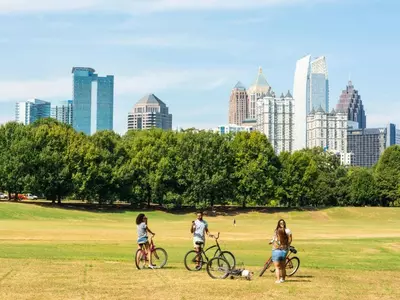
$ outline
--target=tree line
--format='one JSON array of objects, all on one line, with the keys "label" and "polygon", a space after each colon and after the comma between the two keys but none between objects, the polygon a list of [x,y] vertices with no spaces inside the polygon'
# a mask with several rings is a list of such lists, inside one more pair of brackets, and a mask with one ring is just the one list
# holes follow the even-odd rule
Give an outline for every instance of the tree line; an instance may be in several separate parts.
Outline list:
[{"label": "tree line", "polygon": [[71,127],[51,119],[42,119],[29,126],[11,122],[0,126],[0,189],[10,194],[35,193],[60,204],[63,199],[68,198],[103,204],[124,201],[136,207],[153,204],[158,204],[168,208],[178,208],[184,206],[204,208],[216,205],[265,206],[295,207],[300,206],[400,206],[400,146],[393,146],[385,150],[378,163],[373,168],[348,167],[342,166],[338,157],[320,148],[306,149],[292,153],[284,152],[277,156],[266,136],[258,132],[222,135],[210,132],[191,129],[178,132],[157,130],[141,131],[128,131],[123,137],[111,131],[102,131],[90,136],[77,132]]}]

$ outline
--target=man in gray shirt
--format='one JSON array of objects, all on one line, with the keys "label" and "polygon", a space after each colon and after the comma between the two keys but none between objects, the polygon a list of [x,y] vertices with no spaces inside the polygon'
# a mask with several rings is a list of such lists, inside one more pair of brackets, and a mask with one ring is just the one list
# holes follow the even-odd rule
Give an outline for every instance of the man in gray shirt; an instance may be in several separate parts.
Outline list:
[{"label": "man in gray shirt", "polygon": [[[197,215],[197,219],[193,221],[192,220],[191,230],[190,230],[193,235],[193,242],[195,251],[199,252],[201,251],[201,247],[205,244],[205,234],[206,234],[211,237],[213,237],[213,235],[209,232],[208,227],[208,223],[204,220],[203,219],[203,213],[198,211]],[[200,267],[199,260],[196,267]]]}]

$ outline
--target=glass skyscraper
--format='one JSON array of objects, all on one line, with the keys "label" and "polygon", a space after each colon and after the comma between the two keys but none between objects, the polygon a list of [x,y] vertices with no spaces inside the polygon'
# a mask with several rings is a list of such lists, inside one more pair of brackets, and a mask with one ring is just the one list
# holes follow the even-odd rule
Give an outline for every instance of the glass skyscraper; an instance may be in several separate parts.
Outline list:
[{"label": "glass skyscraper", "polygon": [[357,122],[360,129],[366,128],[366,116],[363,104],[361,98],[360,94],[358,92],[354,87],[354,86],[350,80],[347,85],[345,90],[343,90],[340,96],[338,104],[336,106],[337,109],[345,111],[348,115],[348,120],[350,121]]},{"label": "glass skyscraper", "polygon": [[105,77],[99,77],[92,68],[79,67],[75,67],[72,69],[73,79],[73,125],[74,129],[80,132],[83,132],[88,135],[92,134],[100,130],[112,130],[113,128],[114,85],[114,76],[109,75]]},{"label": "glass skyscraper", "polygon": [[294,80],[293,97],[295,100],[295,136],[294,149],[298,150],[306,148],[307,142],[306,125],[308,116],[312,110],[316,111],[321,109],[325,112],[329,112],[329,84],[326,60],[324,56],[322,56],[312,60],[310,55],[308,55],[297,61]]},{"label": "glass skyscraper", "polygon": [[46,118],[50,117],[51,104],[49,102],[37,99],[30,99],[24,102],[18,102],[16,105],[16,118],[15,116],[16,121],[21,123],[25,125],[29,125],[37,120],[42,118]]},{"label": "glass skyscraper", "polygon": [[73,101],[71,100],[68,100],[64,101],[60,101],[59,104],[51,107],[51,117],[61,122],[72,126],[73,118]]}]

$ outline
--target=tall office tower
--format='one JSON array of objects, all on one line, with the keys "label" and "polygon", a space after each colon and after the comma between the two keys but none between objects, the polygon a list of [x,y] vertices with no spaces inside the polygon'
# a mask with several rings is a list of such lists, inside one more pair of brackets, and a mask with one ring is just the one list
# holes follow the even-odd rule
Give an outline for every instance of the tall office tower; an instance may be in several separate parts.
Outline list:
[{"label": "tall office tower", "polygon": [[396,144],[399,145],[400,145],[400,129],[396,129]]},{"label": "tall office tower", "polygon": [[308,55],[297,61],[296,66],[294,81],[293,95],[296,102],[295,121],[295,150],[299,150],[305,148],[307,144],[307,135],[306,131],[307,127],[307,117],[312,109],[317,110],[320,106],[325,112],[329,112],[329,84],[326,60],[324,56],[319,57],[314,60],[310,60],[312,56]]},{"label": "tall office tower", "polygon": [[114,76],[108,75],[105,77],[99,77],[92,68],[79,67],[75,67],[72,69],[73,79],[73,127],[78,131],[83,132],[88,135],[92,134],[100,130],[113,130],[114,85]]},{"label": "tall office tower", "polygon": [[390,135],[390,123],[388,127],[380,128],[371,128],[352,130],[348,130],[347,135],[347,141],[348,153],[353,153],[354,157],[351,165],[366,167],[370,167],[377,163],[381,155],[387,147],[391,146],[393,141]]},{"label": "tall office tower", "polygon": [[326,113],[320,106],[315,112],[314,108],[307,117],[307,148],[320,147],[324,148],[325,152],[327,150],[342,154],[347,152],[347,131],[348,127],[347,116],[346,112],[332,110],[331,113]]},{"label": "tall office tower", "polygon": [[248,112],[247,119],[253,120],[256,119],[256,104],[258,99],[262,99],[271,89],[271,88],[262,72],[262,68],[260,66],[259,71],[256,80],[252,86],[248,89]]},{"label": "tall office tower", "polygon": [[172,130],[172,114],[169,114],[169,110],[165,103],[153,94],[148,94],[139,100],[135,105],[132,111],[128,115],[128,130],[134,129],[138,129],[142,130],[154,128],[160,128],[164,130]]},{"label": "tall office tower", "polygon": [[268,138],[276,153],[278,154],[283,151],[293,152],[294,142],[294,100],[290,92],[287,92],[286,96],[282,93],[281,97],[276,97],[272,90],[269,90],[263,99],[258,100],[257,105],[257,124],[256,129],[265,134]]},{"label": "tall office tower", "polygon": [[243,121],[247,118],[248,112],[248,97],[246,89],[241,82],[238,82],[232,90],[231,93],[229,107],[229,115],[228,119],[230,124],[241,125]]},{"label": "tall office tower", "polygon": [[329,84],[327,66],[325,57],[321,56],[312,61],[311,60],[310,75],[310,109],[317,110],[320,106],[325,112],[329,112]]},{"label": "tall office tower", "polygon": [[72,126],[73,118],[73,101],[71,100],[67,100],[65,101],[60,101],[59,104],[55,105],[51,107],[51,117],[61,122]]},{"label": "tall office tower", "polygon": [[295,105],[295,114],[294,131],[295,133],[294,150],[299,150],[307,147],[307,143],[306,130],[307,120],[307,116],[311,110],[310,109],[310,67],[311,57],[312,56],[308,55],[297,61],[296,66],[293,91],[293,96],[296,102]]},{"label": "tall office tower", "polygon": [[16,121],[21,123],[25,125],[29,125],[37,120],[42,118],[46,118],[50,117],[50,112],[51,106],[50,102],[45,101],[37,99],[30,99],[24,102],[20,102],[16,103],[16,118],[15,116]]},{"label": "tall office tower", "polygon": [[347,85],[345,90],[343,90],[340,96],[338,104],[336,106],[337,109],[344,110],[348,115],[348,120],[356,122],[360,125],[358,127],[361,129],[366,128],[366,116],[361,98],[357,90],[355,90],[353,85],[350,80]]}]

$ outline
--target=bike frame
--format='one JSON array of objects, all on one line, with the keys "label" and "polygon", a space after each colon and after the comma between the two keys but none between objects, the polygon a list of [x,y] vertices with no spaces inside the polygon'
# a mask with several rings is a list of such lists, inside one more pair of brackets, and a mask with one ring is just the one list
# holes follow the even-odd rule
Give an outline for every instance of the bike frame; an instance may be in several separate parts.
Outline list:
[{"label": "bike frame", "polygon": [[217,248],[217,250],[216,252],[220,251],[221,253],[222,251],[218,242],[219,236],[220,233],[218,231],[218,236],[214,238],[216,244],[207,248],[205,251],[204,248],[200,247],[200,249],[199,253],[203,255],[204,255],[205,258],[208,263],[209,259],[206,253],[207,252],[212,249]]}]

